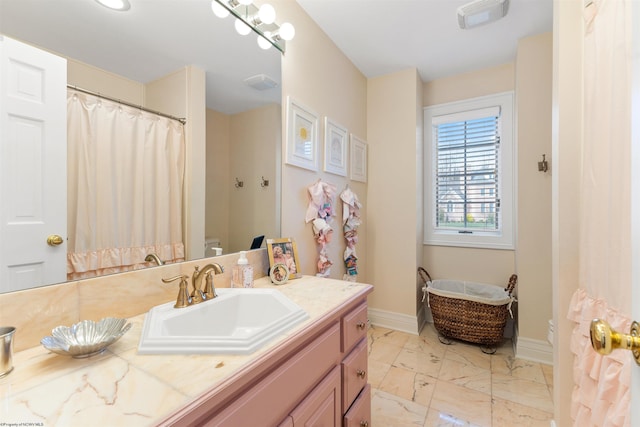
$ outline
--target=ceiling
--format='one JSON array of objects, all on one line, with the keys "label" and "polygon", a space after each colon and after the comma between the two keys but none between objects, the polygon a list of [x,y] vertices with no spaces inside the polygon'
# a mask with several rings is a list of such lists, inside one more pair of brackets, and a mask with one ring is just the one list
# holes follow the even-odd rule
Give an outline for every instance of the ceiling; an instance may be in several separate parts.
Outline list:
[{"label": "ceiling", "polygon": [[467,30],[459,29],[457,21],[456,9],[472,0],[296,0],[302,7],[366,77],[370,78],[413,67],[417,68],[424,82],[514,61],[519,38],[552,31],[553,0],[511,0],[507,16],[493,23]]},{"label": "ceiling", "polygon": [[[257,47],[255,35],[241,37],[234,31],[232,18],[223,20],[214,16],[210,9],[210,0],[131,0],[132,8],[126,12],[111,11],[91,0],[0,0],[0,33],[25,41],[145,84],[192,63],[206,70],[207,107],[230,114],[273,102],[280,102],[280,87],[259,91],[248,87],[242,80],[257,74],[265,74],[281,84],[280,53],[274,49],[264,51]],[[361,71],[366,77],[373,77],[416,66],[424,82],[431,80],[514,61],[518,39],[552,30],[552,0],[511,0],[508,16],[495,23],[469,30],[460,30],[457,24],[456,9],[470,0],[296,0]]]},{"label": "ceiling", "polygon": [[[221,112],[231,114],[274,102],[281,103],[281,54],[275,49],[263,50],[258,47],[256,35],[242,37],[235,32],[232,18],[220,19],[212,13],[209,0],[130,0],[131,8],[128,12],[119,12],[108,9],[92,0],[0,0],[0,33],[47,49],[142,83],[147,83],[173,72],[190,63],[206,70],[207,106]],[[259,91],[245,85],[244,79],[259,74],[265,74],[280,84],[276,88]]]}]

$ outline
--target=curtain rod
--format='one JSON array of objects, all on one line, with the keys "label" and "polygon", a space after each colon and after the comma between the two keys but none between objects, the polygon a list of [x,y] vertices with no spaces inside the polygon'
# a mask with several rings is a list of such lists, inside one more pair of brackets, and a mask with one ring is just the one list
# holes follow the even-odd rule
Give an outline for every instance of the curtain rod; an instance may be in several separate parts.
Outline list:
[{"label": "curtain rod", "polygon": [[156,111],[137,105],[126,102],[115,98],[109,97],[99,93],[88,90],[72,85],[67,85],[67,88],[71,89],[87,94],[98,97],[130,107],[154,114],[177,121],[184,125],[186,122],[186,118],[180,118]]}]

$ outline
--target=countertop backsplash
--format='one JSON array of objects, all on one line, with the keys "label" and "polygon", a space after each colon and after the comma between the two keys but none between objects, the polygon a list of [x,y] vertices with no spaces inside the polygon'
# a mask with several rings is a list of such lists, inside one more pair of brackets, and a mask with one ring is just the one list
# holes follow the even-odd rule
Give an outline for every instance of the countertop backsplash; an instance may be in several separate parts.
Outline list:
[{"label": "countertop backsplash", "polygon": [[[232,267],[236,264],[239,254],[233,253],[215,257],[159,266],[123,273],[98,277],[3,294],[0,294],[0,326],[15,326],[14,351],[20,351],[39,345],[42,338],[50,334],[53,328],[60,325],[69,326],[82,320],[99,320],[105,317],[114,317],[129,318],[146,312],[154,306],[174,300],[178,293],[178,282],[165,284],[160,279],[184,274],[191,277],[196,265],[201,267],[209,263],[218,262],[224,269],[224,274],[214,276],[214,286],[218,288],[230,288]],[[266,276],[269,264],[266,248],[247,252],[247,258],[253,267],[255,279]]]}]

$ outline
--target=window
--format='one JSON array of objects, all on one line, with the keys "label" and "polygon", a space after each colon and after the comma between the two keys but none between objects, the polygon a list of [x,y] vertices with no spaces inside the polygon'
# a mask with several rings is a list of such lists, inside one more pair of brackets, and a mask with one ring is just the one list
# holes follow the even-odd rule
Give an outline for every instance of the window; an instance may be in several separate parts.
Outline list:
[{"label": "window", "polygon": [[513,93],[506,93],[497,95],[425,108],[424,120],[425,130],[425,244],[513,249],[513,178],[514,174],[513,139]]}]

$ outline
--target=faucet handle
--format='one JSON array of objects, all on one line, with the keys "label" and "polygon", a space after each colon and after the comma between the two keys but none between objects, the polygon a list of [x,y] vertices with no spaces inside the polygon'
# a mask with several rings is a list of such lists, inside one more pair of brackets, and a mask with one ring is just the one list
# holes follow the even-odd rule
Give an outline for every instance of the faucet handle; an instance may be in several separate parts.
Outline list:
[{"label": "faucet handle", "polygon": [[205,282],[204,294],[205,294],[207,300],[217,297],[217,296],[214,285],[213,284],[213,278],[212,271],[208,271],[206,275]]},{"label": "faucet handle", "polygon": [[187,280],[189,276],[185,275],[179,275],[174,277],[166,279],[164,278],[160,279],[165,283],[170,283],[180,279],[179,291],[174,308],[183,308],[191,305],[192,300],[188,293],[188,284]]}]

